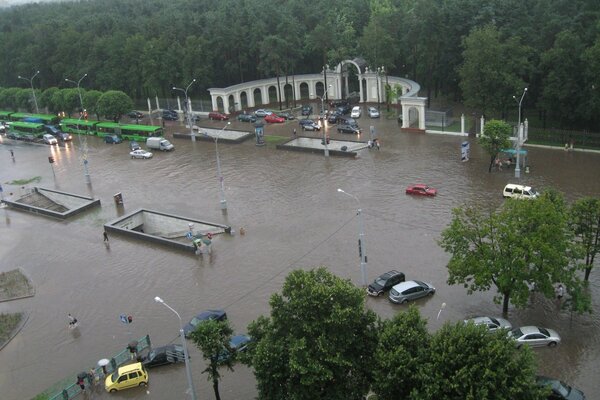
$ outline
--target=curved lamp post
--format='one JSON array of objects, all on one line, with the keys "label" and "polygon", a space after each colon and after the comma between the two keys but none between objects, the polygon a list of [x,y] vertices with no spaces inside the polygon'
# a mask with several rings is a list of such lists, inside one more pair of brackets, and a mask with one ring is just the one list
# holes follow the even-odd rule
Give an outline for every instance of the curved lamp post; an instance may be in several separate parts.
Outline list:
[{"label": "curved lamp post", "polygon": [[178,312],[171,307],[160,297],[157,296],[154,298],[155,302],[160,303],[176,314],[179,320],[180,328],[180,336],[182,345],[184,352],[184,356],[189,392],[190,390],[192,400],[197,400],[192,378],[191,371],[189,363],[189,359],[184,332],[182,320]]},{"label": "curved lamp post", "polygon": [[518,103],[519,109],[518,120],[517,143],[516,150],[517,154],[516,157],[515,178],[520,178],[521,173],[520,164],[520,156],[522,135],[521,116],[521,110],[522,102],[526,93],[528,89],[524,87],[524,89],[521,97],[519,101],[514,95],[513,98]]},{"label": "curved lamp post", "polygon": [[357,214],[359,218],[359,250],[360,264],[362,280],[362,284],[365,288],[367,285],[367,270],[366,272],[367,264],[367,259],[365,245],[364,221],[363,219],[361,207],[359,199],[355,196],[342,190],[343,189],[338,188],[337,191],[351,197],[357,201],[358,207]]},{"label": "curved lamp post", "polygon": [[36,111],[36,114],[39,114],[39,110],[36,97],[35,92],[32,81],[40,72],[39,70],[30,78],[23,77],[19,75],[18,78],[21,79],[28,81],[30,84],[31,89],[32,91],[34,103]]},{"label": "curved lamp post", "polygon": [[77,81],[72,80],[65,78],[65,81],[73,84],[77,87],[80,104],[80,110],[77,127],[78,131],[78,138],[80,147],[83,153],[83,157],[84,173],[86,183],[89,184],[91,183],[91,180],[88,168],[87,151],[87,143],[86,139],[83,146],[82,143],[79,123],[84,114],[84,111],[80,86],[82,80],[87,77],[88,74],[86,73]]},{"label": "curved lamp post", "polygon": [[177,90],[183,92],[185,96],[186,105],[187,113],[187,117],[190,128],[190,132],[191,138],[193,142],[197,140],[196,139],[193,129],[192,116],[192,112],[191,103],[188,97],[188,91],[192,84],[196,82],[196,79],[193,79],[187,86],[185,89],[173,86],[171,90]]},{"label": "curved lamp post", "polygon": [[[213,137],[215,144],[216,157],[218,178],[220,185],[220,204],[221,210],[227,210],[227,203],[225,198],[224,185],[224,179],[222,175],[221,170],[220,160],[218,148],[218,140],[221,133],[232,123],[227,121],[227,124],[220,130],[218,134]],[[205,136],[210,137],[208,134],[204,133]]]}]

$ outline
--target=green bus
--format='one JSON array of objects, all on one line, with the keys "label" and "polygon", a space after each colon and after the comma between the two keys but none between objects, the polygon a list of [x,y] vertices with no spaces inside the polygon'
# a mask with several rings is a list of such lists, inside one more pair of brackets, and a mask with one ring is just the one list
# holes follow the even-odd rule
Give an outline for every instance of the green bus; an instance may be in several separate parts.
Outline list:
[{"label": "green bus", "polygon": [[14,113],[15,112],[9,111],[0,111],[0,121],[10,121],[10,115]]},{"label": "green bus", "polygon": [[135,124],[127,125],[125,124],[120,126],[121,131],[121,135],[124,139],[133,140],[140,140],[145,142],[148,137],[160,137],[164,135],[163,128],[159,126],[143,125],[133,125]]},{"label": "green bus", "polygon": [[9,126],[9,131],[7,135],[10,138],[14,139],[33,140],[37,138],[41,138],[45,133],[44,124],[39,123],[35,123],[25,122],[15,121],[17,122],[11,122]]},{"label": "green bus", "polygon": [[95,124],[96,136],[103,137],[109,135],[120,135],[121,131],[120,127],[122,126],[118,123],[112,122],[99,122]]},{"label": "green bus", "polygon": [[10,113],[8,117],[9,117],[11,121],[21,121],[25,119],[34,120],[40,120],[40,122],[46,125],[56,125],[60,123],[60,119],[57,115],[44,114],[40,114],[22,113],[16,112],[14,113]]},{"label": "green bus", "polygon": [[66,133],[77,134],[92,135],[96,135],[96,125],[100,122],[95,120],[73,119],[63,119],[61,122],[61,130]]}]

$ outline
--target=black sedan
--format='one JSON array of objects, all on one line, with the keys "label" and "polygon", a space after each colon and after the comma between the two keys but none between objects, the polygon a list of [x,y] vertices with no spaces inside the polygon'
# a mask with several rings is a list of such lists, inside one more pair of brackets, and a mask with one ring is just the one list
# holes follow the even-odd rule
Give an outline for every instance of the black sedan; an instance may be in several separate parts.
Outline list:
[{"label": "black sedan", "polygon": [[308,123],[301,125],[302,129],[308,131],[320,131],[321,127],[319,124],[314,122],[315,121],[311,121],[311,123]]},{"label": "black sedan", "polygon": [[184,327],[184,334],[187,339],[190,335],[195,329],[198,325],[205,321],[209,320],[213,320],[222,321],[227,319],[227,313],[223,310],[208,310],[199,314],[190,320]]},{"label": "black sedan", "polygon": [[335,111],[333,111],[328,115],[327,120],[330,123],[337,123],[339,118],[341,115],[339,112]]},{"label": "black sedan", "polygon": [[392,270],[383,274],[376,278],[374,282],[369,285],[367,289],[367,294],[373,296],[378,296],[389,290],[397,284],[405,281],[405,274],[396,270]]},{"label": "black sedan", "polygon": [[310,119],[301,119],[298,121],[300,126],[313,124],[316,122]]},{"label": "black sedan", "polygon": [[348,125],[339,125],[337,128],[338,132],[343,133],[360,134],[361,132],[359,128],[354,126]]},{"label": "black sedan", "polygon": [[303,116],[308,116],[312,113],[313,109],[312,106],[308,105],[304,105],[302,108],[302,112],[301,112]]},{"label": "black sedan", "polygon": [[158,347],[151,350],[146,357],[142,357],[141,362],[145,367],[150,368],[158,366],[171,364],[179,362],[183,362],[185,360],[183,347],[180,345],[171,344],[169,345]]},{"label": "black sedan", "polygon": [[281,112],[277,114],[278,116],[283,118],[287,120],[291,120],[295,119],[295,116],[289,112]]},{"label": "black sedan", "polygon": [[255,115],[251,114],[239,114],[237,117],[238,120],[242,122],[256,122],[257,119]]},{"label": "black sedan", "polygon": [[130,118],[135,119],[140,119],[144,117],[144,115],[142,112],[138,111],[132,111],[127,114]]}]

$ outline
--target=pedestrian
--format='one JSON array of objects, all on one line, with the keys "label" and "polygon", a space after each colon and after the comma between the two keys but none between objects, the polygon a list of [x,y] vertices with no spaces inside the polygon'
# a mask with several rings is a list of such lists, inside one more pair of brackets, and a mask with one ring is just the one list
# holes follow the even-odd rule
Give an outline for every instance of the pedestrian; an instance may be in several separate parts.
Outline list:
[{"label": "pedestrian", "polygon": [[564,288],[562,284],[559,284],[556,291],[558,301],[559,300],[561,300],[563,298],[564,294]]},{"label": "pedestrian", "polygon": [[380,150],[380,145],[378,139],[379,138],[375,138],[374,140],[373,138],[373,142],[374,146],[378,147],[377,148],[377,150]]},{"label": "pedestrian", "polygon": [[297,131],[295,127],[293,130],[293,136],[296,137],[297,135]]},{"label": "pedestrian", "polygon": [[69,313],[68,315],[69,323],[69,327],[73,329],[74,328],[77,326],[78,320]]},{"label": "pedestrian", "polygon": [[108,236],[106,231],[104,231],[103,234],[104,242],[108,242],[109,240]]},{"label": "pedestrian", "polygon": [[373,146],[373,142],[372,140],[368,140],[368,147],[370,150]]},{"label": "pedestrian", "polygon": [[85,386],[83,378],[80,376],[79,375],[77,379],[77,383],[83,392],[85,390]]},{"label": "pedestrian", "polygon": [[15,161],[14,154],[13,150],[11,148],[10,153],[12,161]]}]

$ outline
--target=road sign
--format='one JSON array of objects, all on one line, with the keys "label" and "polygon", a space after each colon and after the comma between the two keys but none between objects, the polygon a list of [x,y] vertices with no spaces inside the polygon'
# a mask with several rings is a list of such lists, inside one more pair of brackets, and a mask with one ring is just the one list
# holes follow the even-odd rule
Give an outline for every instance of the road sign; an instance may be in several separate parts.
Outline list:
[{"label": "road sign", "polygon": [[125,324],[129,323],[128,322],[127,316],[125,314],[121,314],[120,317],[121,322]]},{"label": "road sign", "polygon": [[186,235],[186,236],[188,239],[192,239],[193,237],[193,236],[192,232],[188,232]]}]

